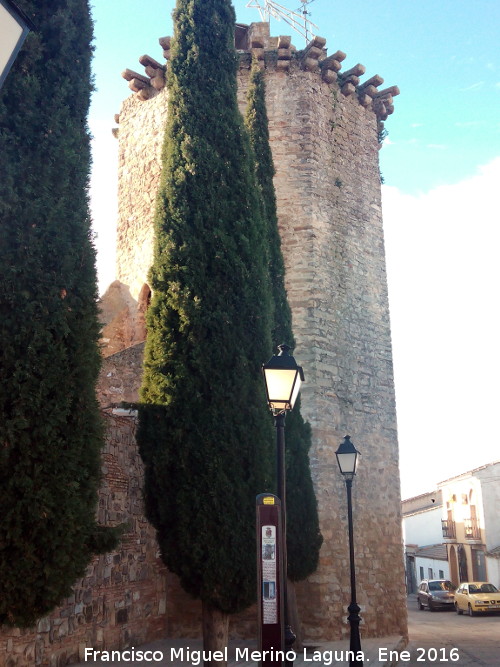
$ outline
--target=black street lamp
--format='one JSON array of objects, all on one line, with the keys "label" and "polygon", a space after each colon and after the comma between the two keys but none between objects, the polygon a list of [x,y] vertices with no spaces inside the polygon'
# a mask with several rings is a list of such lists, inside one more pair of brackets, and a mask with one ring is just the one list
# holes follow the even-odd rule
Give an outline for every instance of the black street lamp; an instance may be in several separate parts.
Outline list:
[{"label": "black street lamp", "polygon": [[[268,404],[273,414],[277,431],[277,476],[278,496],[281,500],[282,518],[282,543],[281,547],[283,568],[284,638],[286,651],[290,650],[296,638],[289,621],[288,612],[287,583],[286,511],[285,447],[285,420],[286,412],[292,409],[300,391],[301,382],[305,380],[302,367],[298,366],[293,356],[289,354],[291,348],[287,345],[283,344],[278,346],[279,354],[272,357],[263,367]],[[284,664],[294,664],[290,660]]]},{"label": "black street lamp", "polygon": [[352,511],[352,497],[351,492],[353,479],[356,473],[359,453],[354,446],[347,434],[336,452],[337,461],[342,475],[344,476],[347,494],[348,524],[350,563],[351,593],[351,602],[348,608],[349,613],[348,620],[350,624],[350,665],[363,665],[363,659],[361,649],[359,626],[361,620],[359,615],[360,609],[356,599],[355,561],[354,556],[353,528]]},{"label": "black street lamp", "polygon": [[29,19],[15,4],[12,0],[0,0],[0,89],[27,35],[34,27]]}]

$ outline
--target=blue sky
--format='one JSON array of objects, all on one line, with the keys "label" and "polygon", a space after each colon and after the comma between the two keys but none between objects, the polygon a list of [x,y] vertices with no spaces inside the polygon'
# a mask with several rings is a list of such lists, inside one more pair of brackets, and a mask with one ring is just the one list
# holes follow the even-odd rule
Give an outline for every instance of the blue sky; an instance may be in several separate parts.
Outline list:
[{"label": "blue sky", "polygon": [[[438,481],[500,458],[497,421],[500,368],[498,310],[500,211],[496,194],[500,184],[500,3],[496,0],[431,0],[360,0],[353,2],[315,0],[306,7],[331,53],[339,48],[347,54],[344,70],[361,62],[366,68],[365,79],[377,73],[385,79],[384,86],[398,85],[402,94],[395,98],[395,113],[385,122],[389,135],[380,154],[383,185],[384,216],[395,367],[403,498],[426,492]],[[89,120],[94,139],[94,174],[91,191],[102,288],[113,279],[116,208],[116,142],[111,136],[113,117],[130,91],[120,74],[126,67],[142,71],[137,58],[146,53],[161,61],[162,53],[157,38],[172,34],[172,0],[107,0],[94,3],[95,39],[94,73],[96,86]],[[233,0],[239,22],[260,21],[258,10],[246,7],[247,0]],[[305,40],[284,23],[271,19],[271,34],[291,34],[298,49]],[[289,9],[299,10],[301,0],[281,0]],[[417,465],[428,474],[415,475]]]}]

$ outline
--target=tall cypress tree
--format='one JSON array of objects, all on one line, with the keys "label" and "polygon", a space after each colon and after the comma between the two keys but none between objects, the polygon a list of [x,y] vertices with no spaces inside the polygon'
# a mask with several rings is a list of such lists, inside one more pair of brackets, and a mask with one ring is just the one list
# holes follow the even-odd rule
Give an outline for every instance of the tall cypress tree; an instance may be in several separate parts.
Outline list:
[{"label": "tall cypress tree", "polygon": [[255,525],[255,495],[269,487],[272,465],[273,432],[266,406],[261,366],[271,350],[271,307],[265,227],[260,211],[259,196],[247,134],[237,106],[236,89],[237,58],[234,48],[235,15],[229,0],[178,0],[174,16],[174,36],[168,74],[169,110],[163,156],[163,165],[155,223],[155,255],[150,277],[154,294],[147,316],[147,335],[138,438],[146,469],[145,496],[148,517],[156,528],[164,563],[179,576],[183,588],[203,602],[205,648],[221,647],[217,640],[227,641],[228,615],[243,609],[255,599],[256,584]]},{"label": "tall cypress tree", "polygon": [[[311,433],[309,424],[305,422],[300,413],[300,396],[294,409],[287,417],[286,440],[287,529],[288,576],[293,581],[303,580],[317,569],[322,538],[320,531],[316,499],[311,476],[308,453],[311,446]],[[263,72],[254,61],[251,72],[245,120],[254,154],[256,175],[260,190],[264,218],[267,223],[268,246],[274,311],[273,328],[273,348],[284,342],[293,347],[294,343],[291,311],[288,301],[284,281],[285,271],[278,225],[276,201],[273,178],[275,172],[269,140],[268,120],[265,99],[265,84]]]},{"label": "tall cypress tree", "polygon": [[95,549],[111,535],[96,525],[95,512],[100,473],[100,452],[103,436],[95,389],[100,362],[95,257],[91,236],[88,197],[90,155],[87,119],[91,89],[90,72],[92,29],[87,0],[17,0],[38,29],[30,34],[0,93],[0,153],[2,161],[0,184],[0,376],[0,510],[0,624],[27,626],[46,613],[70,593],[72,584],[83,574]]}]

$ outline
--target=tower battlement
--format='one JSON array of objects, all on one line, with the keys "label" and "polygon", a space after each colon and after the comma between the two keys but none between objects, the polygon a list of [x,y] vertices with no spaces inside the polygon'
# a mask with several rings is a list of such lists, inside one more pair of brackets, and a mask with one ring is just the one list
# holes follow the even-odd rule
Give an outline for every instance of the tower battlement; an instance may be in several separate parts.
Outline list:
[{"label": "tower battlement", "polygon": [[[327,56],[326,38],[315,36],[304,49],[298,50],[292,43],[291,36],[270,36],[269,22],[260,22],[247,25],[237,23],[235,33],[235,45],[240,58],[240,68],[249,69],[254,58],[262,68],[286,72],[295,69],[318,73],[322,80],[329,84],[337,83],[341,93],[347,97],[352,96],[364,107],[373,111],[380,121],[385,121],[394,111],[393,98],[401,93],[395,85],[382,90],[378,90],[385,80],[377,74],[361,83],[361,78],[366,72],[365,66],[359,63],[342,72],[343,61],[348,57],[343,51],[339,50]],[[139,99],[144,101],[153,98],[165,85],[165,75],[167,64],[163,65],[148,55],[143,55],[138,60],[144,68],[144,75],[127,68],[121,75],[129,82],[130,89],[136,93]],[[168,62],[171,52],[171,37],[161,37],[159,43],[163,50],[163,57]]]}]

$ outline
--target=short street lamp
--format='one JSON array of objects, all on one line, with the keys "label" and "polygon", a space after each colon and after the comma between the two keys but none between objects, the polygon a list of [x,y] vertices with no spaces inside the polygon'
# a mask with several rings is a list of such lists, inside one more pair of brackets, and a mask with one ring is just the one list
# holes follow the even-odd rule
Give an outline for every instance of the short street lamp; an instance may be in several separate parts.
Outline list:
[{"label": "short street lamp", "polygon": [[282,515],[282,541],[281,550],[282,556],[284,619],[284,629],[285,647],[280,647],[287,651],[292,647],[296,637],[290,625],[288,617],[287,580],[286,513],[285,449],[285,418],[286,412],[292,409],[298,396],[301,384],[304,379],[302,367],[298,366],[293,356],[289,354],[291,348],[287,345],[283,344],[278,346],[279,354],[272,357],[263,367],[268,404],[273,413],[277,435],[277,474],[278,496],[281,501]]},{"label": "short street lamp", "polygon": [[29,31],[34,28],[28,17],[10,0],[0,0],[0,89]]},{"label": "short street lamp", "polygon": [[348,618],[350,625],[350,665],[363,665],[359,628],[360,620],[359,612],[360,608],[356,600],[355,562],[354,557],[353,527],[352,512],[352,499],[351,492],[353,479],[356,473],[359,453],[354,446],[350,439],[350,436],[346,435],[336,452],[337,461],[342,475],[344,476],[347,491],[348,525],[350,560],[351,594],[351,602],[348,608],[349,614]]}]

